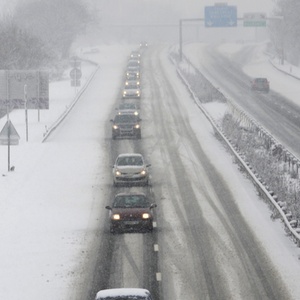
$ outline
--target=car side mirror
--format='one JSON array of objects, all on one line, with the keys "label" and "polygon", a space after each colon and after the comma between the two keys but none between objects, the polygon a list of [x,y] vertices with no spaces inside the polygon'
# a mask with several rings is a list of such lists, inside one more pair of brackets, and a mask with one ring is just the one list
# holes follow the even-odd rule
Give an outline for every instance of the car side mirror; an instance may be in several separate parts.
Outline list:
[{"label": "car side mirror", "polygon": [[157,204],[153,203],[150,205],[150,209],[158,207],[157,206]]},{"label": "car side mirror", "polygon": [[150,167],[152,165],[150,164],[146,164],[146,167]]},{"label": "car side mirror", "polygon": [[113,209],[109,206],[104,207],[109,210],[111,210]]},{"label": "car side mirror", "polygon": [[112,119],[110,119],[110,122],[114,122],[114,120]]}]

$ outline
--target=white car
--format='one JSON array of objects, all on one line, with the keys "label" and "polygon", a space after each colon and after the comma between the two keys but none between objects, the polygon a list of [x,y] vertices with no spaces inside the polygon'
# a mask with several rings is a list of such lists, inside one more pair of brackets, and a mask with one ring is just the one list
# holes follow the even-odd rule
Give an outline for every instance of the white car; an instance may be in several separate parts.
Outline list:
[{"label": "white car", "polygon": [[121,185],[149,185],[149,173],[148,169],[152,164],[146,164],[142,155],[137,153],[126,153],[124,154],[120,154],[117,158],[113,167],[113,182],[114,186]]},{"label": "white car", "polygon": [[145,289],[139,288],[116,288],[114,289],[107,289],[99,291],[96,296],[95,300],[112,300],[116,299],[125,300],[151,300],[153,299],[149,291]]}]

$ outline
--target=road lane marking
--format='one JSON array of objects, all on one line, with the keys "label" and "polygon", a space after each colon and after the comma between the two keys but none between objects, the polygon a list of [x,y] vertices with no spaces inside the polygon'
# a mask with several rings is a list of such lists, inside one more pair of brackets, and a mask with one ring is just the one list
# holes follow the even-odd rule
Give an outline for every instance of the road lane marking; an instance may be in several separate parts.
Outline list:
[{"label": "road lane marking", "polygon": [[157,281],[161,281],[162,280],[162,276],[160,272],[158,273],[156,273],[156,279]]}]

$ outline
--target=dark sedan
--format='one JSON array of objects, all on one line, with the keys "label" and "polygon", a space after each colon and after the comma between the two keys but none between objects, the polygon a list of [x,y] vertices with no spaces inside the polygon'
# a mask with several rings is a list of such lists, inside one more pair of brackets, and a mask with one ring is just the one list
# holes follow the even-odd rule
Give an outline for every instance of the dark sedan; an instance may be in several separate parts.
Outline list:
[{"label": "dark sedan", "polygon": [[105,206],[109,210],[110,224],[110,230],[112,234],[119,230],[126,231],[153,231],[153,216],[152,209],[156,207],[157,205],[149,201],[145,194],[141,193],[119,193],[114,198],[112,206]]},{"label": "dark sedan", "polygon": [[141,139],[141,127],[140,122],[141,120],[136,114],[132,113],[126,113],[122,114],[117,114],[113,120],[110,121],[113,123],[112,128],[112,139],[116,139],[118,137],[124,138],[125,137],[133,137],[137,139]]}]

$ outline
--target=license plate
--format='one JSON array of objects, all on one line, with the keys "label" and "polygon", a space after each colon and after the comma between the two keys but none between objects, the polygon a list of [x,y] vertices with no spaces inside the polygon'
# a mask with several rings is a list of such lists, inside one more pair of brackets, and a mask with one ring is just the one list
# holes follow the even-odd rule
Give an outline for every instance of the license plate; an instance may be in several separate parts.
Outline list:
[{"label": "license plate", "polygon": [[125,221],[125,224],[128,225],[135,225],[139,224],[139,221]]}]

